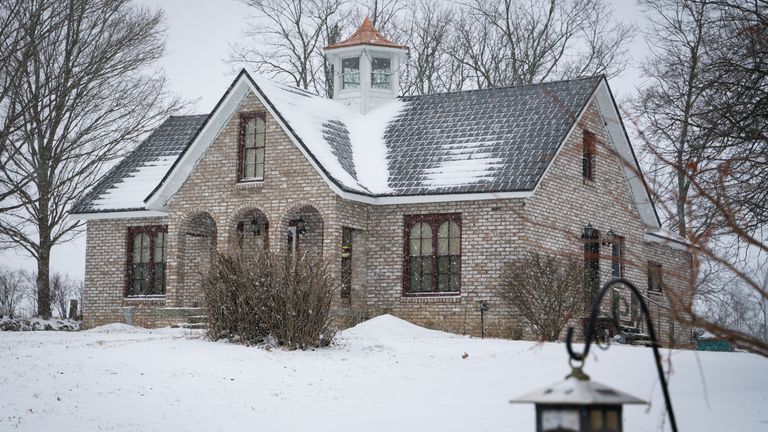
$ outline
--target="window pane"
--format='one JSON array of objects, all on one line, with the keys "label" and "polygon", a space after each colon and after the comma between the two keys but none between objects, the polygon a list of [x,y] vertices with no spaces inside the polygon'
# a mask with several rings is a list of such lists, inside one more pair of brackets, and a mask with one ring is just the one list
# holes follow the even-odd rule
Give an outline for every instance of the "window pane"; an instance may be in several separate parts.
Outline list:
[{"label": "window pane", "polygon": [[619,425],[618,412],[614,410],[607,410],[605,413],[604,423],[606,428],[613,431],[619,431]]},{"label": "window pane", "polygon": [[255,162],[258,164],[264,164],[265,151],[264,148],[257,148],[255,151]]},{"label": "window pane", "polygon": [[256,118],[251,118],[246,121],[245,134],[245,147],[250,148],[254,146],[255,140]]},{"label": "window pane", "polygon": [[342,88],[354,88],[359,87],[360,76],[359,71],[359,58],[356,57],[352,58],[342,59]]},{"label": "window pane", "polygon": [[372,88],[387,89],[391,88],[391,60],[388,58],[373,58],[372,61],[371,80]]},{"label": "window pane", "polygon": [[156,236],[155,240],[154,263],[161,263],[165,262],[166,237],[164,232],[158,232]]},{"label": "window pane", "polygon": [[264,135],[265,133],[265,122],[263,118],[261,117],[256,117],[254,127],[255,125],[255,133],[258,135]]},{"label": "window pane", "polygon": [[257,164],[255,167],[254,177],[259,178],[263,178],[264,176],[264,165],[262,162],[261,164]]},{"label": "window pane", "polygon": [[154,269],[154,288],[151,294],[164,294],[164,273],[165,265],[161,263],[156,263]]},{"label": "window pane", "polygon": [[592,410],[590,414],[590,418],[591,430],[598,431],[602,429],[603,425],[603,414],[601,410]]}]

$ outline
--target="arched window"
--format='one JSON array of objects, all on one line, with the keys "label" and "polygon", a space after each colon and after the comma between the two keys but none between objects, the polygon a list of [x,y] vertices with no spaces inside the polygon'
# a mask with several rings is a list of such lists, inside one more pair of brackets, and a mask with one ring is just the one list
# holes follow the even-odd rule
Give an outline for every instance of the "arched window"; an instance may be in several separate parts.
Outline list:
[{"label": "arched window", "polygon": [[460,224],[460,214],[445,214],[443,215],[427,215],[405,216],[406,232],[407,257],[405,261],[404,294],[411,295],[458,293],[460,289],[461,233]]},{"label": "arched window", "polygon": [[446,221],[441,224],[438,231],[438,249],[437,266],[438,270],[437,291],[446,292],[455,292],[459,291],[460,270],[460,229],[457,223],[453,221]]},{"label": "arched window", "polygon": [[237,234],[237,244],[240,249],[246,251],[254,251],[268,249],[267,239],[268,223],[265,216],[259,210],[245,215],[238,221],[236,226]]},{"label": "arched window", "polygon": [[126,296],[140,296],[163,295],[165,290],[166,234],[167,226],[141,226],[128,228],[128,271]]}]

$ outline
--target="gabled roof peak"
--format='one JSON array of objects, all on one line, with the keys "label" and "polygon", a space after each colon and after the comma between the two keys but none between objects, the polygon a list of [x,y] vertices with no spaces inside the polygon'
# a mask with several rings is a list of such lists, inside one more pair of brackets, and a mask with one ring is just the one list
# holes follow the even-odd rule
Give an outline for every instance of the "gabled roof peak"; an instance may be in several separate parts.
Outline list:
[{"label": "gabled roof peak", "polygon": [[366,16],[359,28],[348,38],[340,42],[326,46],[325,50],[335,49],[361,45],[368,45],[400,49],[408,49],[408,46],[399,45],[386,38],[381,32],[376,29],[373,23],[368,16]]}]

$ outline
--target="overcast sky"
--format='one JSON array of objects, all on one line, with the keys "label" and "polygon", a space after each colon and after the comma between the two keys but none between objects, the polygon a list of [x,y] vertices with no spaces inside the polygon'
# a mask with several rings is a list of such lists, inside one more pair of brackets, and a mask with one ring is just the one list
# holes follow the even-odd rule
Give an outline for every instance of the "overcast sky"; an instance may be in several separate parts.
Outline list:
[{"label": "overcast sky", "polygon": [[[167,75],[172,91],[189,100],[196,100],[196,113],[209,113],[231,83],[237,71],[225,62],[229,52],[229,43],[236,41],[242,31],[248,11],[247,7],[235,0],[136,0],[153,8],[161,7],[165,10],[168,30],[167,53],[161,64]],[[642,36],[637,34],[629,49],[632,59],[629,69],[621,76],[610,81],[610,85],[619,102],[632,95],[640,77],[639,66],[647,52]],[[54,248],[52,259],[52,270],[67,273],[81,279],[84,273],[85,245],[84,235],[74,241]],[[643,26],[643,17],[634,0],[612,0],[618,20]],[[29,256],[7,251],[3,256],[4,263],[9,266],[33,270],[36,266]]]}]

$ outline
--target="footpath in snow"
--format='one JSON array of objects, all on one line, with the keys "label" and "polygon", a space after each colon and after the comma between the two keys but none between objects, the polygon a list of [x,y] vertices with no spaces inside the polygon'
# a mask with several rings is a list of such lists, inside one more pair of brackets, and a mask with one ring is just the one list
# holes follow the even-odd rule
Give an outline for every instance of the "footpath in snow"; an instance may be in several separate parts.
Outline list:
[{"label": "footpath in snow", "polygon": [[[204,340],[200,333],[179,329],[148,330],[117,324],[80,332],[0,332],[0,431],[235,431],[442,431],[534,431],[533,406],[508,404],[509,399],[561,379],[569,372],[564,344],[468,338],[422,328],[385,314],[341,333],[336,346],[313,351],[269,350]],[[670,386],[681,431],[768,431],[768,360],[752,354],[664,350],[665,359],[671,357],[672,371]],[[663,431],[663,403],[656,380],[651,351],[642,347],[613,346],[606,351],[596,350],[584,369],[592,378],[652,402],[650,407],[625,407],[627,431]]]}]

